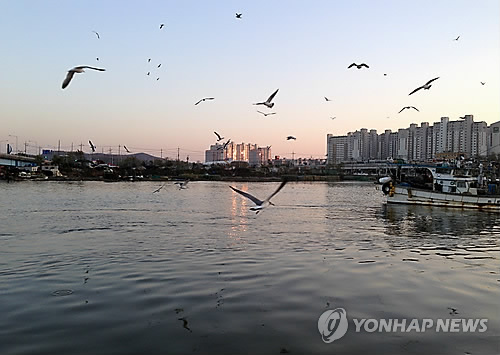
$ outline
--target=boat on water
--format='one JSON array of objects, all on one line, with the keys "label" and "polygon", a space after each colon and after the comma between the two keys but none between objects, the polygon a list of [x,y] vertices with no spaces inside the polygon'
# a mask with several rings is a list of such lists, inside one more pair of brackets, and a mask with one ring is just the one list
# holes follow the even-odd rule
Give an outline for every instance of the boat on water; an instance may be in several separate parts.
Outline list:
[{"label": "boat on water", "polygon": [[[470,208],[496,212],[500,212],[500,195],[498,191],[499,180],[484,177],[482,165],[477,169],[463,169],[455,167],[423,166],[411,165],[399,167],[396,174],[379,179],[382,191],[387,197],[387,202],[392,203],[437,206],[465,208]],[[475,175],[474,170],[478,171]]]}]

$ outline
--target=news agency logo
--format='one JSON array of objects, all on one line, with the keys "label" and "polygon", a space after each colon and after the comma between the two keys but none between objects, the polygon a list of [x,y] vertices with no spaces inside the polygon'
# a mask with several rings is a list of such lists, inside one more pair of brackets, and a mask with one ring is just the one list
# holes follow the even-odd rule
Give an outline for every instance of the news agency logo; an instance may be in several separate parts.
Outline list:
[{"label": "news agency logo", "polygon": [[328,310],[323,313],[320,317],[318,321],[318,329],[322,337],[322,340],[326,343],[330,343],[344,336],[347,331],[348,327],[347,315],[345,309],[341,308],[337,308],[333,310]]},{"label": "news agency logo", "polygon": [[[488,319],[443,318],[437,319],[423,318],[425,319],[360,319],[352,318],[355,327],[354,331],[357,333],[363,332],[368,333],[397,333],[420,332],[452,333],[461,332],[465,333],[472,332],[477,332],[482,333],[487,331],[487,325]],[[343,337],[346,333],[348,329],[348,322],[346,310],[343,308],[337,308],[333,310],[327,310],[319,317],[318,324],[318,329],[324,342],[330,343]]]}]

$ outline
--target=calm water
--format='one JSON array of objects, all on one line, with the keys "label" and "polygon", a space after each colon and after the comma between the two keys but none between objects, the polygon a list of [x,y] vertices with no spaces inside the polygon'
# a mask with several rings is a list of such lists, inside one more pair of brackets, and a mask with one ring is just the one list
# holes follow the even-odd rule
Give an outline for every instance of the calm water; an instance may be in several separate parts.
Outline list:
[{"label": "calm water", "polygon": [[[385,205],[383,195],[370,184],[348,183],[289,183],[273,200],[275,205],[257,215],[247,209],[252,205],[228,188],[229,183],[192,182],[185,191],[168,184],[160,193],[152,194],[160,183],[46,182],[0,183],[0,354],[82,354],[175,353],[188,354],[278,354],[285,349],[292,354],[361,354],[499,354],[500,215],[462,210]],[[488,331],[481,333],[438,333],[434,331],[402,333],[356,333],[351,318],[488,318]],[[330,344],[324,343],[318,331],[318,318],[325,310],[344,307],[350,322],[348,331],[344,337]],[[232,183],[261,197],[267,197],[279,183]]]}]

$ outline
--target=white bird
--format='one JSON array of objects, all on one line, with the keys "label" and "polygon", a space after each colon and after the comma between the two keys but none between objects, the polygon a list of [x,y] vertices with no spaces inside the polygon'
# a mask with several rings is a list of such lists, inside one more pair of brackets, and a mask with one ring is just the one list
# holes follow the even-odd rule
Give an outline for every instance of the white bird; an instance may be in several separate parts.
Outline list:
[{"label": "white bird", "polygon": [[277,114],[275,113],[277,112],[265,113],[258,110],[257,111],[257,112],[263,114],[265,116]]},{"label": "white bird", "polygon": [[216,99],[212,97],[209,97],[201,99],[194,104],[195,105],[197,105],[201,102],[203,102],[207,100],[212,100]]},{"label": "white bird", "polygon": [[214,134],[218,137],[217,141],[220,141],[224,139],[224,137],[221,137],[218,133],[214,131]]},{"label": "white bird", "polygon": [[483,85],[485,85],[485,82],[479,82]]},{"label": "white bird", "polygon": [[426,90],[430,89],[431,85],[432,82],[440,78],[438,77],[435,78],[430,80],[425,84],[419,87],[412,91],[409,95],[411,95],[421,89],[426,89]]},{"label": "white bird", "polygon": [[160,191],[167,183],[166,181],[164,184],[159,187],[159,188],[152,192],[155,193],[156,193]]},{"label": "white bird", "polygon": [[357,69],[361,69],[363,67],[369,68],[369,66],[367,64],[363,63],[359,64],[353,63],[349,65],[348,68],[348,69],[354,66],[358,67],[357,68]]},{"label": "white bird", "polygon": [[274,93],[270,95],[268,99],[264,102],[256,103],[253,104],[256,105],[264,105],[269,108],[272,108],[274,105],[274,103],[271,103],[272,99],[274,98],[277,93],[279,89],[277,89]]},{"label": "white bird", "polygon": [[89,66],[78,66],[69,70],[62,84],[62,89],[66,88],[69,84],[73,77],[75,73],[83,73],[86,71],[83,69],[90,69],[100,71],[105,71],[105,69],[98,68]]},{"label": "white bird", "polygon": [[187,183],[188,185],[189,180],[185,180],[183,181],[178,181],[173,184],[175,184],[179,186],[179,189],[186,189],[187,187]]},{"label": "white bird", "polygon": [[332,100],[326,97],[324,97],[327,102],[329,101],[333,101]]},{"label": "white bird", "polygon": [[242,17],[241,18],[242,14],[243,13],[236,13],[236,18],[241,19]]},{"label": "white bird", "polygon": [[257,215],[261,210],[262,210],[270,205],[275,205],[269,200],[274,196],[284,187],[288,180],[284,180],[276,190],[267,199],[263,200],[261,200],[252,195],[248,193],[235,188],[233,186],[229,186],[232,190],[251,200],[256,205],[250,208],[251,211],[255,211]]},{"label": "white bird", "polygon": [[91,31],[96,34],[97,38],[100,39],[99,33],[95,31]]},{"label": "white bird", "polygon": [[407,107],[403,107],[398,113],[400,113],[404,110],[406,109],[410,109],[412,108],[418,112],[420,112],[416,107],[412,106],[405,106]]}]

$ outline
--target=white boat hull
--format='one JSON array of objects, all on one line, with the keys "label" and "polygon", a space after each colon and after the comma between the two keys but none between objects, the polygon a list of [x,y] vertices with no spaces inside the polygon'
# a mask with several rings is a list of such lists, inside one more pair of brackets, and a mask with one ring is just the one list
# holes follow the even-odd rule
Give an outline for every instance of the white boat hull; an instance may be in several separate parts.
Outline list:
[{"label": "white boat hull", "polygon": [[422,190],[404,186],[396,186],[387,196],[387,203],[393,203],[422,205],[467,208],[471,208],[491,211],[500,212],[500,195],[479,196],[460,194],[445,193],[434,191]]}]

